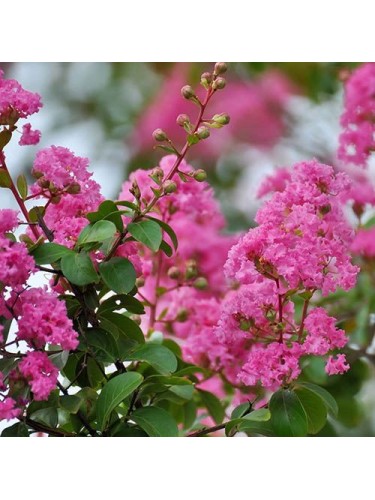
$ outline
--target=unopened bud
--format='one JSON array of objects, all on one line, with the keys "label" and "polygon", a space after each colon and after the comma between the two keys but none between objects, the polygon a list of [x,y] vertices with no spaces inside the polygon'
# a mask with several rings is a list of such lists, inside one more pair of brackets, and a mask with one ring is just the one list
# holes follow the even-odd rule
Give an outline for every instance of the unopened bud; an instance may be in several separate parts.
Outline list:
[{"label": "unopened bud", "polygon": [[188,319],[189,313],[187,309],[183,308],[179,310],[176,316],[176,321],[180,322],[184,322]]},{"label": "unopened bud", "polygon": [[81,189],[81,187],[79,183],[73,182],[67,187],[66,192],[73,195],[76,194],[80,193]]},{"label": "unopened bud", "polygon": [[136,199],[139,199],[141,195],[140,189],[136,180],[134,179],[132,183],[132,186],[129,191],[130,191],[131,195],[132,193]]},{"label": "unopened bud", "polygon": [[55,196],[54,196],[50,198],[50,202],[53,204],[58,204],[61,200],[61,196],[59,195]]},{"label": "unopened bud", "polygon": [[197,277],[193,284],[193,285],[196,289],[201,290],[203,290],[207,288],[208,286],[208,282],[206,278],[202,277]]},{"label": "unopened bud", "polygon": [[156,140],[158,142],[163,142],[167,140],[167,136],[165,132],[161,129],[159,128],[155,130],[154,129],[153,135],[152,133],[154,140]]},{"label": "unopened bud", "polygon": [[206,173],[203,169],[199,169],[194,172],[193,176],[196,181],[201,182],[205,181],[207,179],[207,175]]},{"label": "unopened bud", "polygon": [[163,170],[159,167],[155,167],[155,168],[151,170],[150,177],[158,184],[160,184],[162,182],[164,175],[164,174]]},{"label": "unopened bud", "polygon": [[174,181],[170,180],[166,180],[164,183],[164,193],[169,194],[175,193],[177,189],[177,185]]},{"label": "unopened bud", "polygon": [[223,62],[217,62],[215,65],[214,69],[214,73],[217,75],[224,74],[227,70],[227,64]]},{"label": "unopened bud", "polygon": [[210,132],[208,128],[209,127],[204,126],[200,126],[202,127],[199,127],[196,133],[199,138],[203,140],[208,138],[210,136]]},{"label": "unopened bud", "polygon": [[188,115],[184,114],[180,114],[177,118],[176,123],[183,128],[186,123],[190,123],[190,119]]},{"label": "unopened bud", "polygon": [[248,331],[252,325],[251,321],[245,319],[241,319],[240,322],[239,326],[242,331]]},{"label": "unopened bud", "polygon": [[208,72],[204,72],[201,76],[201,83],[206,89],[212,82],[213,78],[212,74]]},{"label": "unopened bud", "polygon": [[225,125],[229,124],[230,120],[230,116],[228,114],[224,113],[215,115],[214,116],[212,119],[213,121],[220,124],[221,125]]},{"label": "unopened bud", "polygon": [[32,171],[32,175],[35,179],[39,179],[44,176],[44,173],[43,173],[39,171],[34,170]]},{"label": "unopened bud", "polygon": [[213,83],[212,88],[215,90],[221,90],[225,88],[226,84],[226,80],[224,78],[218,77]]},{"label": "unopened bud", "polygon": [[185,275],[186,279],[189,279],[196,278],[198,274],[197,265],[196,261],[192,259],[191,259],[186,262],[186,270]]},{"label": "unopened bud", "polygon": [[47,179],[43,179],[43,177],[41,177],[40,179],[39,177],[38,183],[41,188],[45,189],[49,188],[50,184],[50,183]]},{"label": "unopened bud", "polygon": [[195,93],[192,87],[188,85],[185,85],[181,90],[181,94],[185,99],[189,99],[188,100],[196,97]]},{"label": "unopened bud", "polygon": [[137,288],[140,288],[144,286],[145,282],[144,276],[143,278],[142,276],[137,278],[135,284]]},{"label": "unopened bud", "polygon": [[169,278],[174,279],[178,279],[180,276],[180,270],[175,266],[174,266],[170,268],[169,269],[167,273]]}]

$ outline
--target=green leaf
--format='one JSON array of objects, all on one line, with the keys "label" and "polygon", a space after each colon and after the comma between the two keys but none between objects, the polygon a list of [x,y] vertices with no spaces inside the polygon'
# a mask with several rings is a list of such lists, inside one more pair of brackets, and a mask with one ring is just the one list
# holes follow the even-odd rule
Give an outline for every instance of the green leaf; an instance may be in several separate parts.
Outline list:
[{"label": "green leaf", "polygon": [[79,410],[82,403],[82,399],[79,397],[75,395],[65,395],[60,397],[59,401],[60,407],[69,412],[70,413],[76,414]]},{"label": "green leaf", "polygon": [[248,434],[252,435],[257,434],[265,436],[273,436],[273,430],[270,421],[253,421],[245,419],[241,419],[241,422],[238,427],[238,431],[242,432],[246,432]]},{"label": "green leaf", "polygon": [[145,342],[144,336],[142,331],[138,325],[132,320],[128,317],[118,313],[105,311],[105,313],[101,312],[99,316],[100,322],[102,327],[106,330],[113,334],[117,338],[122,335],[131,339],[136,343],[144,344]]},{"label": "green leaf", "polygon": [[61,351],[63,352],[59,352],[55,354],[49,355],[49,360],[60,370],[62,370],[65,366],[68,360],[70,351],[66,350]]},{"label": "green leaf", "polygon": [[98,314],[107,312],[108,311],[114,311],[119,310],[125,308],[126,310],[135,314],[144,314],[145,312],[143,304],[138,300],[130,295],[119,294],[121,295],[115,295],[102,302],[98,309]]},{"label": "green leaf", "polygon": [[156,252],[159,248],[162,241],[162,232],[160,226],[156,222],[149,220],[141,220],[143,221],[128,224],[127,229],[132,236],[138,241],[144,244],[153,251]]},{"label": "green leaf", "polygon": [[74,252],[64,246],[51,242],[47,242],[43,244],[35,248],[35,249],[32,253],[32,255],[38,265],[48,264],[56,262],[64,256],[67,255],[74,255]]},{"label": "green leaf", "polygon": [[114,205],[125,206],[133,210],[138,211],[138,206],[135,204],[129,201],[123,200],[116,200],[114,203],[116,204]]},{"label": "green leaf", "polygon": [[[12,184],[11,178],[8,172],[5,170],[1,168],[0,169],[0,187],[5,188],[11,188]],[[1,138],[1,134],[0,132],[0,136]],[[0,145],[0,149],[1,151],[1,147]]]},{"label": "green leaf", "polygon": [[297,396],[307,416],[308,428],[308,434],[317,434],[324,426],[327,420],[327,409],[325,404],[321,397],[314,392],[306,388],[296,388],[294,392]]},{"label": "green leaf", "polygon": [[45,207],[43,206],[35,206],[29,210],[29,215],[30,221],[35,223],[39,222],[39,220],[38,215],[42,217],[44,216],[45,212]]},{"label": "green leaf", "polygon": [[112,378],[103,388],[98,398],[96,408],[99,429],[104,430],[108,419],[112,411],[143,382],[143,378],[141,374],[134,372],[127,372]]},{"label": "green leaf", "polygon": [[128,259],[120,257],[112,257],[109,261],[100,263],[99,266],[99,272],[104,282],[109,288],[117,293],[124,294],[128,293],[134,288],[136,279],[136,272],[132,263]]},{"label": "green leaf", "polygon": [[176,251],[178,247],[178,243],[177,236],[172,227],[163,221],[156,218],[150,216],[146,216],[147,218],[155,222],[167,233],[170,238],[175,249]]},{"label": "green leaf", "polygon": [[251,408],[251,404],[248,402],[241,404],[234,409],[231,414],[231,419],[238,419],[244,416],[245,414],[250,412]]},{"label": "green leaf", "polygon": [[177,367],[177,360],[174,354],[167,348],[161,345],[151,343],[147,343],[139,347],[126,357],[126,360],[134,361],[136,360],[145,361],[151,365],[157,371],[163,375],[168,375],[176,371]]},{"label": "green leaf", "polygon": [[4,429],[1,434],[1,437],[29,437],[29,434],[27,426],[22,422],[18,422],[11,426]]},{"label": "green leaf", "polygon": [[78,238],[77,243],[79,245],[83,245],[87,243],[94,243],[103,242],[108,239],[113,237],[117,231],[117,229],[114,223],[110,221],[106,220],[100,220],[89,226],[89,230],[85,230],[81,232]]},{"label": "green leaf", "polygon": [[16,180],[18,191],[22,199],[23,200],[25,200],[27,198],[28,192],[28,186],[26,178],[24,174],[20,174],[17,178],[17,182]]},{"label": "green leaf", "polygon": [[[2,151],[4,147],[8,144],[12,137],[12,132],[9,130],[5,128],[0,132],[0,151]],[[0,187],[2,187],[1,184],[0,182]],[[1,175],[1,170],[0,173]]]},{"label": "green leaf", "polygon": [[131,419],[137,423],[150,437],[177,437],[179,433],[176,422],[168,412],[161,408],[148,406],[135,410],[131,415]]},{"label": "green leaf", "polygon": [[41,423],[45,424],[50,427],[53,428],[57,427],[58,423],[58,415],[57,408],[53,407],[46,407],[48,408],[44,408],[37,410],[33,413],[30,416],[31,419]]},{"label": "green leaf", "polygon": [[148,437],[147,433],[141,429],[135,426],[130,426],[124,423],[119,424],[121,425],[115,427],[111,433],[112,438],[113,437]]},{"label": "green leaf", "polygon": [[74,252],[63,256],[61,262],[61,268],[63,273],[68,280],[72,283],[79,286],[84,286],[93,283],[98,282],[99,277],[88,254],[83,252],[79,253]]},{"label": "green leaf", "polygon": [[323,401],[329,413],[336,419],[338,415],[338,405],[336,401],[332,395],[325,389],[315,384],[310,383],[306,382],[300,382],[297,387],[302,387],[307,389],[313,392],[319,396]]},{"label": "green leaf", "polygon": [[296,394],[290,390],[284,390],[282,389],[273,394],[270,401],[269,406],[271,413],[271,423],[276,435],[284,437],[288,436],[295,437],[306,436],[308,431],[308,426],[307,415]]},{"label": "green leaf", "polygon": [[255,410],[249,413],[242,417],[243,420],[246,420],[258,422],[264,422],[270,420],[271,416],[271,414],[269,410],[265,408],[260,408],[262,409]]},{"label": "green leaf", "polygon": [[113,337],[110,333],[102,329],[98,328],[90,328],[86,330],[86,339],[89,346],[92,347],[94,352],[96,356],[100,361],[109,362],[113,362],[117,360],[119,355],[115,339]]},{"label": "green leaf", "polygon": [[216,424],[220,424],[224,419],[225,413],[224,409],[219,399],[213,394],[209,392],[201,390],[198,390],[201,397],[203,403],[206,407],[209,413],[216,423]]},{"label": "green leaf", "polygon": [[171,257],[173,255],[173,251],[170,245],[163,240],[160,245],[160,249],[169,257]]},{"label": "green leaf", "polygon": [[118,231],[122,232],[124,227],[122,220],[121,215],[116,205],[112,200],[106,200],[100,204],[98,210],[95,212],[91,212],[86,215],[87,219],[92,223],[94,223],[100,220],[109,220],[114,223]]},{"label": "green leaf", "polygon": [[193,385],[189,385],[185,384],[187,385],[176,385],[172,386],[169,390],[176,395],[185,400],[191,400],[194,394],[194,387]]}]

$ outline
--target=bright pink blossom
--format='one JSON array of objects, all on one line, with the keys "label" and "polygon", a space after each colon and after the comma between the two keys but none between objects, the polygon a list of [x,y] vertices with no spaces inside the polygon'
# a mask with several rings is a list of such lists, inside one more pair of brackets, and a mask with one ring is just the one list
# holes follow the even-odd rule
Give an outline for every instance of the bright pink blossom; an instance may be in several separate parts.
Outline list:
[{"label": "bright pink blossom", "polygon": [[358,230],[351,246],[351,251],[356,254],[361,255],[365,257],[371,258],[375,257],[375,227],[370,227],[372,228],[366,229],[362,228]]},{"label": "bright pink blossom", "polygon": [[1,209],[0,212],[0,236],[3,236],[3,234],[12,230],[18,226],[17,213],[16,211],[9,209]]},{"label": "bright pink blossom", "polygon": [[345,85],[345,109],[341,119],[341,123],[343,131],[340,136],[340,146],[338,151],[338,155],[341,160],[365,167],[368,158],[375,145],[375,63],[367,63],[358,67],[349,78]]},{"label": "bright pink blossom", "polygon": [[42,105],[40,95],[26,90],[14,79],[3,79],[4,73],[0,68],[0,124],[6,124],[17,121],[18,118],[26,118],[30,115],[38,112]]},{"label": "bright pink blossom", "polygon": [[0,281],[4,286],[16,287],[25,284],[31,273],[35,271],[35,263],[33,258],[29,256],[27,248],[24,243],[14,242],[6,238],[0,236]]},{"label": "bright pink blossom", "polygon": [[16,407],[16,401],[10,397],[6,397],[3,401],[0,401],[0,421],[3,420],[10,420],[19,416],[21,412],[21,410],[20,409]]},{"label": "bright pink blossom", "polygon": [[338,354],[337,357],[330,356],[328,359],[325,369],[325,370],[329,376],[330,375],[342,374],[349,370],[350,369],[350,365],[346,362],[346,356],[343,354]]},{"label": "bright pink blossom", "polygon": [[30,288],[22,293],[16,303],[15,310],[18,316],[18,331],[17,335],[18,339],[27,341],[30,346],[41,348],[48,344],[60,345],[64,349],[68,350],[77,348],[78,342],[78,334],[73,328],[72,321],[68,318],[65,303],[57,298],[57,294],[42,288]]},{"label": "bright pink blossom", "polygon": [[35,145],[39,143],[41,136],[41,132],[38,130],[31,130],[31,125],[32,124],[28,123],[22,126],[22,135],[19,141],[19,145],[23,146],[26,145]]},{"label": "bright pink blossom", "polygon": [[45,352],[33,351],[35,352],[28,352],[26,356],[21,361],[18,366],[20,373],[28,382],[34,395],[34,399],[37,401],[47,400],[51,392],[56,386],[58,374],[58,370],[52,363]]},{"label": "bright pink blossom", "polygon": [[335,325],[336,319],[328,315],[324,308],[318,307],[311,310],[308,314],[305,320],[304,325],[308,333],[303,345],[304,349],[307,354],[323,355],[336,348],[343,348],[346,344],[348,340],[343,330],[337,329]]}]

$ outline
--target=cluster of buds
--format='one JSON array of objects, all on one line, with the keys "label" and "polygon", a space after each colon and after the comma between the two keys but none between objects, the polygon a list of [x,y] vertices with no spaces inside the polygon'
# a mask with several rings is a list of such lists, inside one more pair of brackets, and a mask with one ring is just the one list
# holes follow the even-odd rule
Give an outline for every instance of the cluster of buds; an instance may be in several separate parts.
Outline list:
[{"label": "cluster of buds", "polygon": [[37,180],[38,187],[42,188],[44,196],[49,199],[49,202],[53,204],[58,204],[61,200],[62,196],[66,194],[76,195],[80,193],[81,187],[79,183],[75,181],[68,183],[64,183],[63,188],[58,187],[51,181],[45,178],[44,174],[40,172],[34,170],[32,173],[33,177]]},{"label": "cluster of buds", "polygon": [[169,267],[167,274],[170,279],[178,281],[180,286],[186,285],[190,285],[199,290],[203,290],[208,287],[208,283],[207,279],[203,276],[199,276],[199,272],[198,268],[197,263],[194,259],[190,259],[185,262],[184,270],[176,266]]}]

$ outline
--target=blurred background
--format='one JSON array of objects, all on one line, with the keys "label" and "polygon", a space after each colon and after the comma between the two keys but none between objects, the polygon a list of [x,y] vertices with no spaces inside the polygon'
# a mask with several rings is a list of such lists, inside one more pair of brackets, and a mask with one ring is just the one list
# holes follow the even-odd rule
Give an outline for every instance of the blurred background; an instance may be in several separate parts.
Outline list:
[{"label": "blurred background", "polygon": [[[16,141],[11,142],[6,151],[9,166],[15,175],[22,172],[28,176],[36,151],[51,144],[68,147],[78,155],[88,157],[95,180],[101,184],[103,196],[110,198],[117,197],[122,183],[131,171],[140,168],[150,169],[156,165],[163,152],[153,149],[152,131],[161,127],[177,145],[183,145],[184,133],[175,123],[178,114],[187,113],[193,121],[199,109],[181,97],[180,88],[188,83],[198,91],[201,72],[213,70],[213,63],[91,63],[0,63],[6,78],[16,78],[25,89],[41,94],[44,107],[31,119],[32,127],[42,131],[40,145],[20,148]],[[355,63],[230,63],[227,75],[227,87],[216,94],[207,112],[207,119],[216,113],[228,113],[232,119],[228,127],[211,131],[210,138],[190,150],[187,161],[196,167],[205,169],[228,220],[228,231],[246,230],[254,224],[253,218],[260,203],[255,194],[264,177],[279,167],[288,166],[298,161],[316,158],[324,163],[335,164],[343,102],[343,82]],[[340,401],[340,423],[334,428],[324,428],[324,435],[375,436],[375,377],[371,362],[358,359],[346,376],[322,379],[322,367],[309,368],[308,378],[327,387]],[[371,295],[371,305],[362,313],[362,327],[370,325],[369,319],[375,311],[375,301]],[[9,191],[0,190],[0,208],[15,206]],[[357,317],[354,329],[361,326]]]}]

